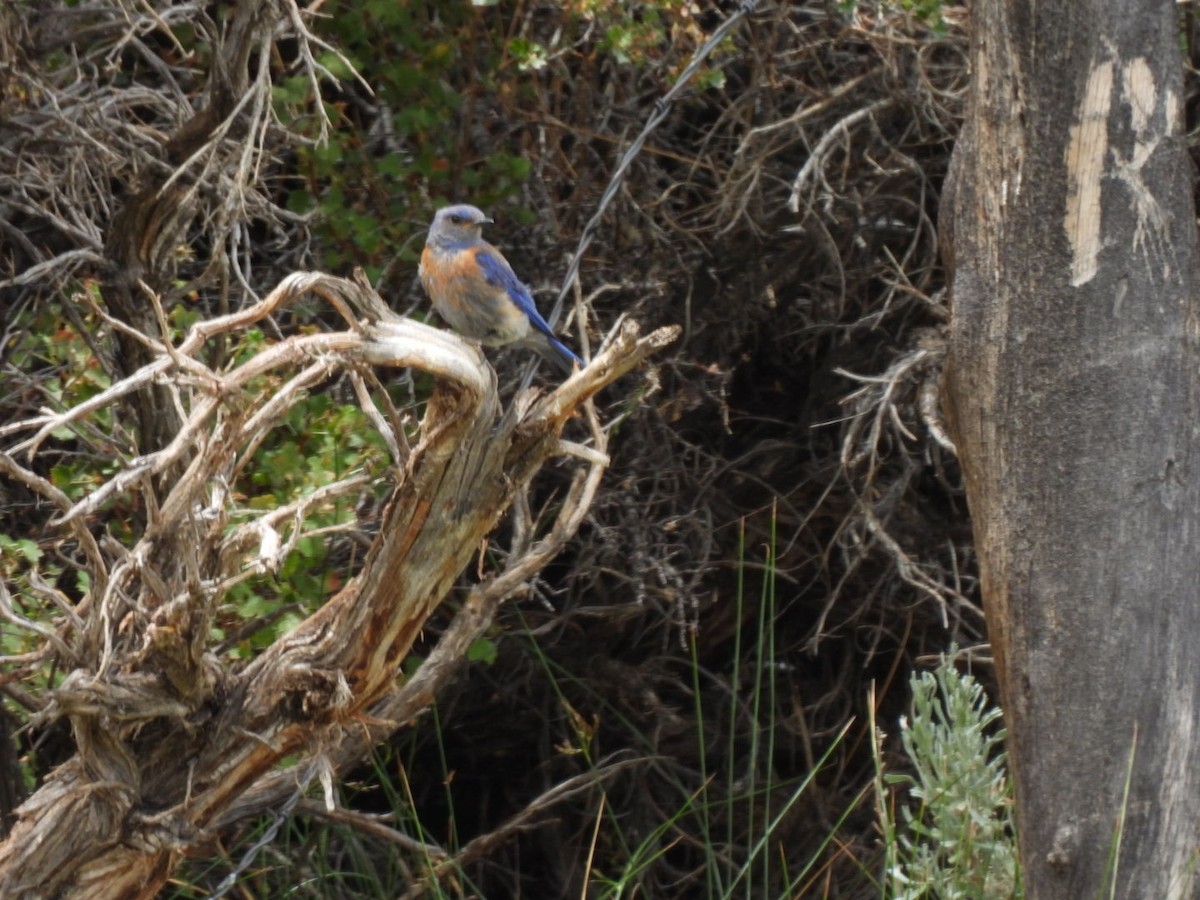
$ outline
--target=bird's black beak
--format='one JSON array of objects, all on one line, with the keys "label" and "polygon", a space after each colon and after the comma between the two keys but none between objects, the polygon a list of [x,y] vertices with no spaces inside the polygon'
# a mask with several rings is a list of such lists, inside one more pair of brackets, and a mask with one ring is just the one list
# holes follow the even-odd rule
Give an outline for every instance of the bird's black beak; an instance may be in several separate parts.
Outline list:
[{"label": "bird's black beak", "polygon": [[489,216],[485,216],[480,220],[480,224],[494,224],[495,220]]}]

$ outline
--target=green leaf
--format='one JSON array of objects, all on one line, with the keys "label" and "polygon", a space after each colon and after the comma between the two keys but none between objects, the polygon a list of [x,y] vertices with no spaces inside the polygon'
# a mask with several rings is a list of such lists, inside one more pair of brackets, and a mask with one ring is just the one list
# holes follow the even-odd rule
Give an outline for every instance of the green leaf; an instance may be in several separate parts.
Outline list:
[{"label": "green leaf", "polygon": [[469,662],[481,662],[490,666],[496,661],[498,654],[498,648],[495,642],[485,637],[481,637],[475,640],[468,649],[467,658]]}]

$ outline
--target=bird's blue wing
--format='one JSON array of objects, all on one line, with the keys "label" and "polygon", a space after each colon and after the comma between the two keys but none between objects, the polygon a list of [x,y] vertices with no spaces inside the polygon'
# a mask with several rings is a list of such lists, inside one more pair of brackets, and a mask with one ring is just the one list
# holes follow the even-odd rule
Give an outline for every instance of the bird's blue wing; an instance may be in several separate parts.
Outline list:
[{"label": "bird's blue wing", "polygon": [[500,252],[491,247],[479,250],[474,255],[480,270],[489,283],[503,289],[518,307],[528,318],[532,326],[549,340],[555,348],[569,359],[583,364],[578,356],[558,340],[538,310],[527,286],[520,281]]},{"label": "bird's blue wing", "polygon": [[513,301],[530,320],[534,327],[546,334],[551,335],[549,327],[538,311],[528,288],[517,277],[503,256],[493,250],[480,250],[475,255],[476,262],[488,283],[503,289]]}]

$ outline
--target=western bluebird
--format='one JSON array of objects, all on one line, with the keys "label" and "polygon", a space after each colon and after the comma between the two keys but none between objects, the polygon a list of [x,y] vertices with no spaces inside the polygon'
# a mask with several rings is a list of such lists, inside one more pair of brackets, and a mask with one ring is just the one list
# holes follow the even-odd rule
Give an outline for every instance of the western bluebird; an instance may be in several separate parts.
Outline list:
[{"label": "western bluebird", "polygon": [[456,331],[487,346],[514,344],[532,349],[570,374],[574,363],[584,366],[582,360],[554,336],[550,327],[538,312],[528,287],[519,280],[500,251],[481,237],[482,225],[494,222],[476,207],[463,204],[443,208],[437,212],[431,224],[419,267],[419,277],[437,312]]}]

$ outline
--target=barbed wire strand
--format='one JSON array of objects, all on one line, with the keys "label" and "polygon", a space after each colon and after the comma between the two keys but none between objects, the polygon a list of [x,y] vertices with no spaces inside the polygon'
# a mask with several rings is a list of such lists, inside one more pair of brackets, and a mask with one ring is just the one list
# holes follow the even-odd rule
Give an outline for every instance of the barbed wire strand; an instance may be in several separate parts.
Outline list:
[{"label": "barbed wire strand", "polygon": [[[612,175],[594,213],[583,229],[576,249],[573,255],[558,296],[547,319],[548,324],[553,328],[562,314],[566,298],[578,276],[584,254],[590,245],[607,209],[619,189],[632,162],[641,152],[651,134],[668,116],[675,100],[699,70],[706,59],[740,21],[757,7],[759,0],[743,0],[736,11],[718,26],[706,42],[695,53],[670,90],[655,102],[653,111],[637,137],[626,151]],[[540,360],[534,356],[521,383],[521,389],[528,387]]]},{"label": "barbed wire strand", "polygon": [[250,866],[265,847],[274,841],[282,825],[291,818],[293,812],[299,801],[303,798],[319,767],[310,763],[300,784],[288,800],[275,812],[271,823],[256,842],[247,850],[238,864],[220,883],[209,896],[207,900],[218,900],[231,890],[236,885],[239,878]]}]

